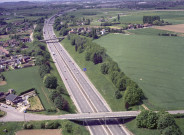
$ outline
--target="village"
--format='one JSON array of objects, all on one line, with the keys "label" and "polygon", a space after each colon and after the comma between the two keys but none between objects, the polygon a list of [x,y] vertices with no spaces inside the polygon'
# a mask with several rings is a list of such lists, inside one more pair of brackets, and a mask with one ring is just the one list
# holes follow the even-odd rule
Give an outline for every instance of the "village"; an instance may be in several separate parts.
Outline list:
[{"label": "village", "polygon": [[[5,20],[0,19],[0,27],[1,31],[0,36],[0,72],[21,68],[33,66],[35,65],[34,62],[34,57],[29,56],[25,53],[28,48],[27,44],[31,42],[32,42],[32,37],[33,35],[31,34],[33,31],[34,30],[32,22],[29,22],[29,21],[25,19],[21,21],[15,21],[10,23],[6,23]],[[4,13],[0,15],[3,15],[5,14],[8,15],[10,14]]]}]

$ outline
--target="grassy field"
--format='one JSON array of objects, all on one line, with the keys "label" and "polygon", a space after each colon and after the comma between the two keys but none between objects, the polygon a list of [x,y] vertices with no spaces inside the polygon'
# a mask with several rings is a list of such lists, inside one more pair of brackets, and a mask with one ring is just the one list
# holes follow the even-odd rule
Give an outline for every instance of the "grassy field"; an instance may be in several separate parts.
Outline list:
[{"label": "grassy field", "polygon": [[38,95],[39,96],[41,101],[45,108],[45,109],[49,109],[53,107],[53,105],[49,98],[49,94],[50,94],[49,90],[45,88],[41,78],[39,75],[38,68],[40,67],[34,66],[36,67],[31,67],[27,68],[14,70],[5,72],[3,73],[7,81],[7,85],[1,86],[0,87],[1,91],[6,91],[11,88],[15,90],[17,95],[24,91],[29,89],[33,88],[37,89]]},{"label": "grassy field", "polygon": [[[76,52],[74,47],[70,45],[70,41],[66,39],[65,38],[62,42],[62,44],[65,48],[70,54],[80,67],[81,69],[85,67],[86,69],[87,67],[87,71],[86,73],[89,78],[91,81],[95,86],[101,94],[105,99],[113,111],[118,111],[125,110],[124,105],[123,99],[116,99],[115,96],[114,92],[117,90],[115,86],[113,84],[108,76],[104,75],[100,72],[100,64],[96,65],[95,66],[92,62],[86,61],[85,60],[85,53],[78,54],[80,53]],[[138,109],[138,106],[134,107],[136,108],[131,108],[134,109]]]},{"label": "grassy field", "polygon": [[[0,123],[0,135],[15,135],[15,131],[16,132],[23,129],[23,126],[24,122],[7,122],[5,123]],[[72,128],[73,130],[77,128],[80,129],[81,135],[89,135],[89,133],[86,129],[86,128],[77,124],[76,123],[64,120],[57,120],[57,122],[59,122],[61,126],[58,128],[62,128],[61,129],[65,127],[66,124],[68,124],[72,125]],[[33,128],[36,129],[40,129],[41,127],[41,123],[45,122],[49,122],[47,121],[33,121],[29,123],[33,124]],[[73,132],[69,133],[67,132],[63,132],[62,130],[62,135],[73,135]],[[4,129],[7,129],[8,132],[3,132]]]},{"label": "grassy field", "polygon": [[183,61],[184,53],[184,44],[183,46],[184,38],[182,37],[170,37],[158,36],[154,33],[158,33],[160,30],[149,30],[153,32],[153,35],[149,34],[144,35],[143,32],[145,30],[145,33],[148,33],[148,29],[143,29],[142,28],[141,35],[138,31],[137,34],[128,35],[118,34],[110,34],[99,39],[94,41],[107,49],[107,54],[115,60],[119,65],[122,70],[131,78],[140,85],[149,101],[147,104],[149,108],[156,109],[184,109],[183,103],[184,101],[184,90],[183,92],[184,87],[183,83],[184,75],[184,59]]},{"label": "grassy field", "polygon": [[176,123],[180,128],[182,132],[183,135],[184,133],[184,118],[178,118],[180,119],[175,119]]},{"label": "grassy field", "polygon": [[40,111],[44,110],[44,109],[42,105],[38,96],[33,96],[35,97],[30,97],[28,100],[30,104],[29,110],[34,111]]}]

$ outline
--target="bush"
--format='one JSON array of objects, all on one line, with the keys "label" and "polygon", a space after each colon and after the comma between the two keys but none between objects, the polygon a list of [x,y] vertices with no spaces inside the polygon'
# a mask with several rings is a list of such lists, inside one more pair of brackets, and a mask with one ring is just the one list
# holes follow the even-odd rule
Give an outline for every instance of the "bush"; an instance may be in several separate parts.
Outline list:
[{"label": "bush", "polygon": [[45,123],[41,123],[40,126],[41,129],[45,129]]},{"label": "bush", "polygon": [[122,97],[122,95],[118,89],[115,93],[116,100],[117,99],[123,98]]},{"label": "bush", "polygon": [[33,124],[29,123],[25,123],[23,126],[24,129],[33,129]]},{"label": "bush", "polygon": [[170,126],[166,128],[161,131],[161,134],[164,135],[181,135],[182,133],[180,129],[176,126]]},{"label": "bush", "polygon": [[72,133],[73,132],[73,128],[71,124],[67,123],[65,126],[65,130],[69,133]]},{"label": "bush", "polygon": [[57,110],[55,109],[47,109],[47,112],[57,112]]},{"label": "bush", "polygon": [[56,129],[61,125],[57,122],[46,122],[45,125],[45,129]]}]

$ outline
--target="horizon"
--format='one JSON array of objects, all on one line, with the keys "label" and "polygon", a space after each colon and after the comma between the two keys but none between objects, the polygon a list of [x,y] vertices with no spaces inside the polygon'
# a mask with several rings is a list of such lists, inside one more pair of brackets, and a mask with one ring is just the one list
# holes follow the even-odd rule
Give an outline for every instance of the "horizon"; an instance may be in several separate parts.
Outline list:
[{"label": "horizon", "polygon": [[49,1],[54,1],[52,0],[1,0],[0,3],[9,2],[17,2],[24,1],[33,2],[44,1],[42,2],[46,1],[44,2]]}]

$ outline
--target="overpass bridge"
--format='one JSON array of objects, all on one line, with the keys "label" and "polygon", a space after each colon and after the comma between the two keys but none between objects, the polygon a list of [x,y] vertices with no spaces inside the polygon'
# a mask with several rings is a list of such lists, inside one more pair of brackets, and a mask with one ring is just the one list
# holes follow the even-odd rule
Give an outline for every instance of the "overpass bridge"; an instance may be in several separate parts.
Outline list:
[{"label": "overpass bridge", "polygon": [[88,120],[103,119],[118,118],[129,118],[136,117],[139,113],[140,115],[140,111],[122,111],[120,112],[107,112],[91,113],[83,113],[73,114],[69,114],[58,116],[59,119],[76,120]]},{"label": "overpass bridge", "polygon": [[[110,120],[117,119],[124,119],[133,118],[140,114],[141,111],[129,111],[111,112],[107,112],[89,113],[83,113],[73,114],[55,115],[46,115],[40,114],[24,113],[20,112],[16,109],[13,107],[3,104],[0,105],[0,110],[4,111],[6,112],[6,116],[0,118],[0,122],[4,122],[19,121],[33,121],[50,120],[74,120],[81,121],[105,120],[112,119]],[[168,113],[173,114],[184,114],[184,110],[171,110],[173,111],[168,111]],[[157,112],[156,110],[155,112]]]},{"label": "overpass bridge", "polygon": [[66,37],[56,37],[58,38],[55,37],[51,39],[42,40],[38,40],[41,42],[45,42],[52,41],[50,42],[56,41],[57,43],[59,39],[60,41],[64,39]]}]

